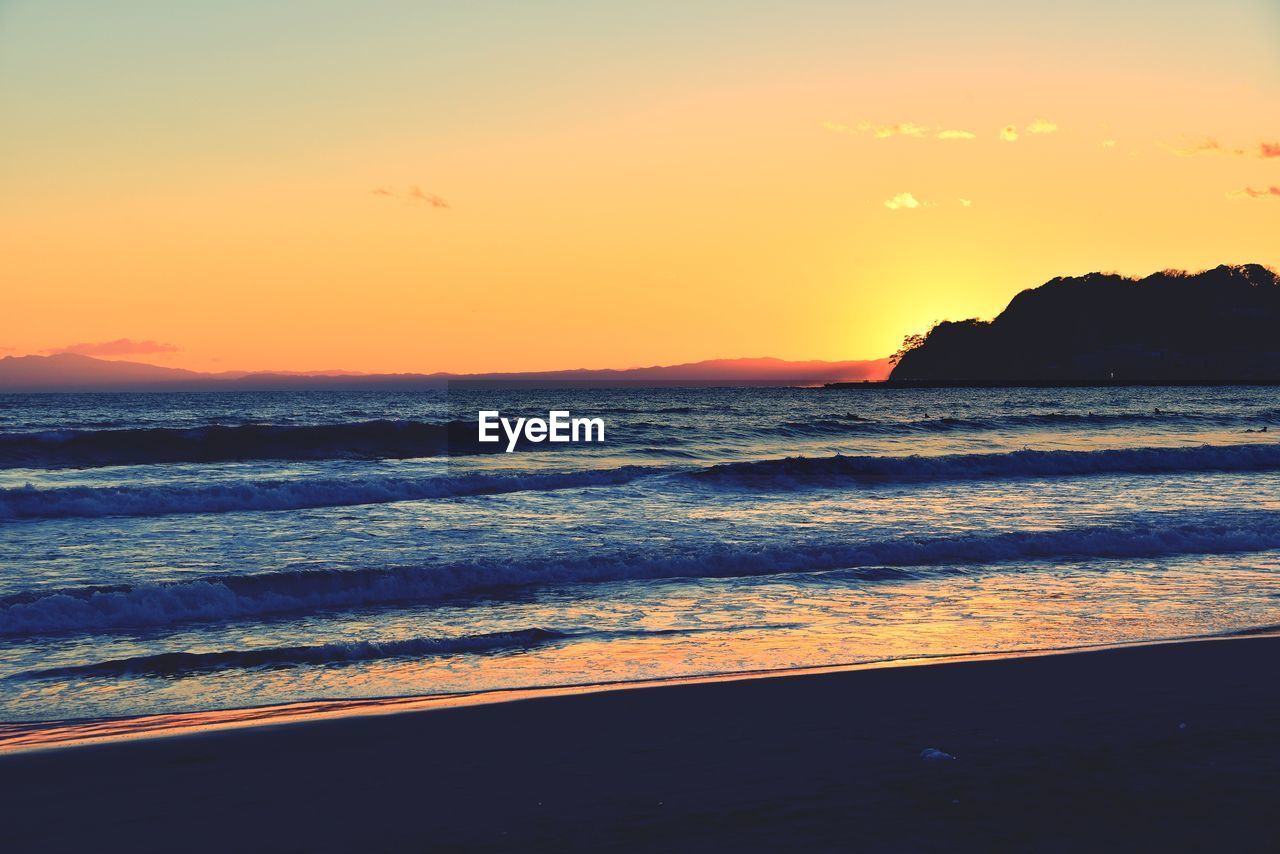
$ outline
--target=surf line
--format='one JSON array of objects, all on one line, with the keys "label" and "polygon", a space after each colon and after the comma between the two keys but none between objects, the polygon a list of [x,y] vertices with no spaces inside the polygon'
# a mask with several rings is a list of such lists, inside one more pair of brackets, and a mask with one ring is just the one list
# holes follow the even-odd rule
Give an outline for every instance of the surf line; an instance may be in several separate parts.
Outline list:
[{"label": "surf line", "polygon": [[482,443],[496,443],[502,441],[499,428],[507,440],[506,453],[513,452],[522,436],[528,443],[555,442],[603,442],[605,438],[605,424],[602,418],[573,418],[568,410],[558,410],[548,411],[546,419],[536,417],[530,418],[520,417],[513,420],[502,416],[498,410],[478,411],[478,441]]}]

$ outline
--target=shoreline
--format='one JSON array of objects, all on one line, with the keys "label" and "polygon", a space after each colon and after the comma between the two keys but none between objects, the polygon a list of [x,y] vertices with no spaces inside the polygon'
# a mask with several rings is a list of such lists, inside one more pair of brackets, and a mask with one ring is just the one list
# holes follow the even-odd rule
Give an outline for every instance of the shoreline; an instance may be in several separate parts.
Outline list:
[{"label": "shoreline", "polygon": [[1142,387],[1156,388],[1165,387],[1272,387],[1280,385],[1280,378],[1194,379],[1148,379],[1123,380],[1093,379],[1069,380],[966,380],[962,379],[944,380],[919,380],[899,379],[826,382],[820,388],[824,390],[847,390],[852,389],[881,390],[937,389],[960,388],[1119,388]]},{"label": "shoreline", "polygon": [[301,725],[318,721],[419,713],[447,709],[619,691],[642,690],[765,679],[778,679],[913,667],[944,666],[961,663],[1083,654],[1108,650],[1230,640],[1245,637],[1280,636],[1280,627],[1267,626],[1214,634],[1124,642],[1113,642],[1070,647],[913,656],[859,662],[776,669],[719,672],[650,679],[498,688],[456,693],[313,699],[263,705],[96,718],[38,721],[0,722],[0,762],[8,755],[153,739],[176,738],[250,728]]},{"label": "shoreline", "polygon": [[[3,754],[0,769],[7,819],[0,823],[0,847],[13,851],[66,851],[108,846],[138,851],[291,850],[872,850],[1269,850],[1280,841],[1274,818],[1275,779],[1280,779],[1280,684],[1270,677],[1280,650],[1280,635],[1244,634],[1047,653],[952,660],[666,684],[663,690],[595,690],[384,714],[351,714]],[[956,758],[925,760],[931,749]]]}]

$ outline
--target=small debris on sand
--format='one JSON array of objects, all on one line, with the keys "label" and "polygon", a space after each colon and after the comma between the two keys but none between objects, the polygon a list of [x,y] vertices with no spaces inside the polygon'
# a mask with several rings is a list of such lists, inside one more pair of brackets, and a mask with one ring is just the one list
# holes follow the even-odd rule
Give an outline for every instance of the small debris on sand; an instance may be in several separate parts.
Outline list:
[{"label": "small debris on sand", "polygon": [[943,751],[933,748],[925,748],[920,755],[921,760],[930,762],[947,761],[954,761],[956,757]]}]

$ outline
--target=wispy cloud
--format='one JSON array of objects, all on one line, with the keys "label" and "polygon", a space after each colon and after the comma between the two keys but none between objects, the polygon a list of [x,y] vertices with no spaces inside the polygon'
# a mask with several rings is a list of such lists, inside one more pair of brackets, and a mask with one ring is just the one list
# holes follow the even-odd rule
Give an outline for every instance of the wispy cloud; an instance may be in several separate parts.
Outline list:
[{"label": "wispy cloud", "polygon": [[851,134],[856,134],[860,132],[858,127],[839,122],[825,121],[821,124],[823,128],[834,133]]},{"label": "wispy cloud", "polygon": [[[978,134],[968,130],[937,125],[923,125],[912,122],[899,122],[888,124],[878,124],[866,121],[854,124],[826,121],[821,124],[824,129],[835,133],[870,136],[875,139],[886,139],[897,137],[930,138],[949,141],[978,139]],[[1061,127],[1054,122],[1041,118],[1030,123],[1024,129],[1011,123],[1000,130],[999,138],[1007,142],[1017,141],[1022,134],[1043,135],[1057,132]]]},{"label": "wispy cloud", "polygon": [[1280,197],[1280,186],[1273,185],[1259,189],[1248,187],[1230,194],[1228,196],[1239,198],[1255,198]]},{"label": "wispy cloud", "polygon": [[870,126],[869,130],[875,138],[880,139],[889,138],[895,136],[923,137],[929,133],[929,128],[910,122],[900,122],[886,125]]},{"label": "wispy cloud", "polygon": [[[433,208],[446,209],[451,207],[449,203],[437,194],[423,191],[419,186],[414,185],[409,187],[404,196],[409,202],[426,204]],[[397,197],[397,193],[385,187],[378,187],[370,191],[374,195],[391,198]]]},{"label": "wispy cloud", "polygon": [[1100,147],[1105,148],[1115,148],[1117,144],[1117,141],[1113,139],[1107,139],[1100,142]]},{"label": "wispy cloud", "polygon": [[884,139],[896,136],[922,137],[931,132],[929,128],[910,122],[901,122],[889,124],[876,124],[866,121],[860,122],[855,125],[828,121],[823,123],[824,128],[833,132],[851,134],[868,134],[877,139]]},{"label": "wispy cloud", "polygon": [[1160,143],[1163,148],[1180,157],[1190,157],[1202,155],[1219,155],[1226,154],[1239,156],[1247,153],[1244,149],[1236,148],[1230,148],[1221,144],[1217,139],[1205,138],[1203,140],[1175,145]]},{"label": "wispy cloud", "polygon": [[904,192],[896,195],[884,202],[883,205],[891,210],[912,210],[927,206],[927,203],[919,201],[912,193]]},{"label": "wispy cloud", "polygon": [[130,339],[123,338],[105,342],[73,344],[65,347],[45,350],[46,354],[74,354],[92,356],[148,355],[177,352],[179,348],[173,345],[150,340],[137,341]]},{"label": "wispy cloud", "polygon": [[894,137],[906,137],[921,138],[932,137],[945,140],[964,140],[976,138],[976,134],[964,130],[954,129],[945,129],[938,125],[928,126],[910,122],[899,122],[887,124],[878,124],[867,121],[860,122],[854,125],[837,122],[826,121],[822,123],[823,128],[832,132],[853,135],[868,135],[876,139],[888,139]]},{"label": "wispy cloud", "polygon": [[423,191],[416,185],[410,188],[409,193],[410,199],[416,201],[428,204],[434,208],[442,208],[446,209],[451,206],[441,197],[433,193],[427,193]]},{"label": "wispy cloud", "polygon": [[1001,129],[999,133],[1000,138],[1006,142],[1015,142],[1019,140],[1023,132],[1030,135],[1043,135],[1055,133],[1061,128],[1054,122],[1041,118],[1033,121],[1020,131],[1016,125],[1010,124]]},{"label": "wispy cloud", "polygon": [[1266,159],[1280,158],[1280,142],[1264,142],[1252,147],[1236,147],[1225,145],[1216,139],[1207,137],[1201,140],[1176,144],[1160,143],[1161,147],[1180,157],[1191,157],[1201,155],[1220,155]]},{"label": "wispy cloud", "polygon": [[[950,202],[943,202],[921,199],[909,192],[902,192],[884,201],[883,205],[891,211],[912,210],[949,206]],[[972,208],[973,201],[967,198],[956,198],[962,208]]]}]

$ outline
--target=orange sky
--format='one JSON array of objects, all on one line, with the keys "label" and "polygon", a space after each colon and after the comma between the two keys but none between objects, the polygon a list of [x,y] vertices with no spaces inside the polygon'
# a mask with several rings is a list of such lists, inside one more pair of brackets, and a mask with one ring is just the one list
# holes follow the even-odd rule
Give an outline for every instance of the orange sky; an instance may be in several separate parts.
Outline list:
[{"label": "orange sky", "polygon": [[1016,291],[1058,275],[1256,262],[1280,266],[1280,155],[1280,58],[1280,13],[1266,1],[1133,3],[896,2],[686,3],[607,11],[592,3],[479,3],[451,11],[383,0],[353,16],[347,3],[226,3],[176,11],[160,1],[85,5],[53,1],[0,3],[0,256],[3,260],[0,354],[41,353],[87,343],[86,351],[196,369],[514,370],[629,366],[759,354],[796,359],[879,358],[937,319],[994,315]]}]

